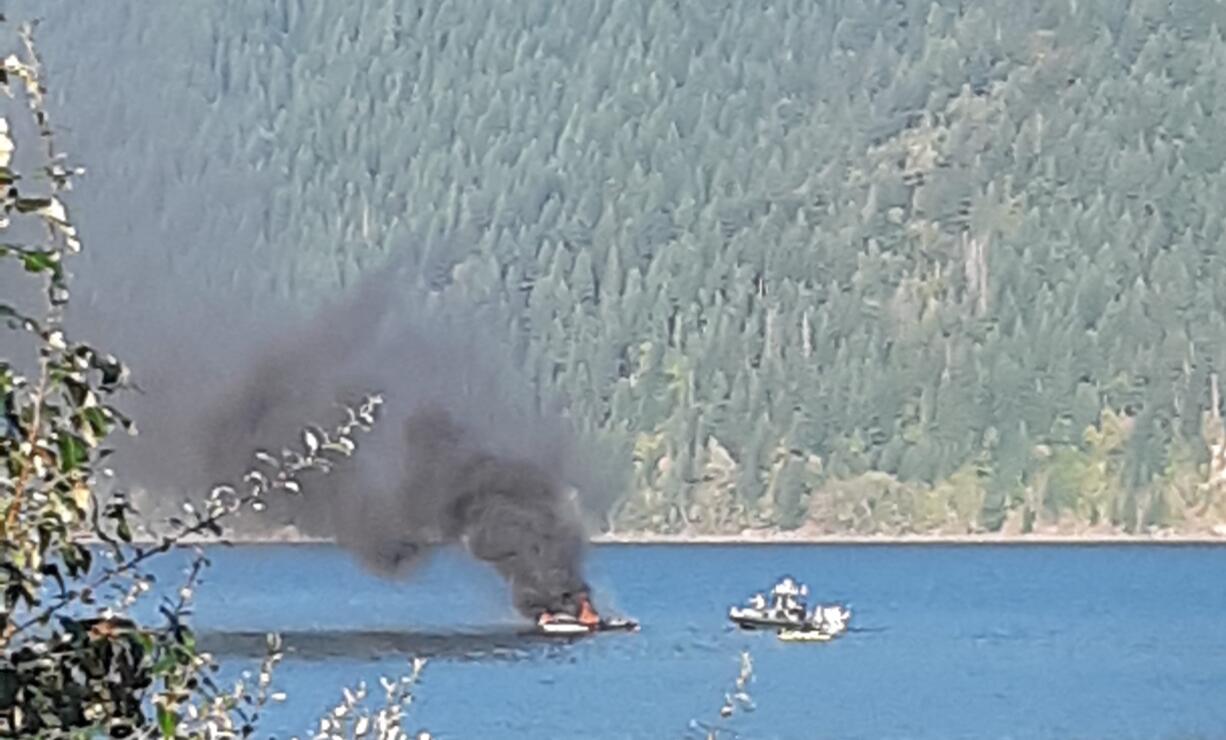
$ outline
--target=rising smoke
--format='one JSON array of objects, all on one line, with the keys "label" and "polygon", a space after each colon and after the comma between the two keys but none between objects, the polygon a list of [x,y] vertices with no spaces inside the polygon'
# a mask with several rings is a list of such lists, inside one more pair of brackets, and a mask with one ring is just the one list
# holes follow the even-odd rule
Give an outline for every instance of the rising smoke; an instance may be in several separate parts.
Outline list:
[{"label": "rising smoke", "polygon": [[376,571],[388,576],[403,576],[438,546],[461,542],[473,556],[491,564],[508,581],[517,610],[533,617],[544,611],[578,612],[580,595],[588,591],[582,572],[585,536],[577,490],[596,492],[608,486],[581,464],[586,459],[576,430],[563,416],[538,413],[535,395],[519,374],[497,355],[479,323],[455,319],[413,323],[393,309],[394,280],[383,277],[367,281],[351,303],[330,307],[313,322],[267,343],[252,370],[221,389],[202,424],[191,433],[198,436],[196,465],[205,474],[235,476],[250,462],[254,450],[274,440],[292,439],[305,420],[335,417],[338,403],[355,403],[369,390],[384,395],[383,416],[373,432],[360,438],[360,451],[330,475],[310,480],[303,501],[287,501],[298,510],[289,513],[301,531],[334,537]]},{"label": "rising smoke", "polygon": [[[339,404],[355,403],[369,391],[384,396],[383,414],[373,433],[360,437],[358,454],[330,475],[307,480],[303,497],[273,501],[259,520],[246,513],[236,524],[241,530],[264,531],[289,523],[305,534],[333,537],[380,574],[403,577],[440,545],[460,543],[507,578],[519,609],[530,616],[543,609],[574,611],[576,595],[584,590],[582,515],[600,516],[620,490],[624,471],[539,395],[499,343],[512,317],[456,307],[456,300],[438,298],[416,265],[363,270],[371,277],[309,315],[285,293],[301,298],[310,270],[300,248],[265,232],[286,186],[279,173],[220,158],[201,174],[186,164],[180,127],[148,127],[142,158],[122,167],[96,167],[113,147],[97,121],[159,120],[169,111],[134,109],[130,90],[98,95],[123,75],[93,73],[96,65],[74,61],[70,42],[46,36],[54,94],[71,103],[56,108],[62,144],[88,172],[65,202],[85,244],[85,253],[71,259],[74,293],[67,324],[70,335],[114,354],[130,365],[142,392],[120,399],[120,406],[137,421],[141,436],[119,442],[113,462],[121,486],[149,492],[143,509],[176,510],[184,497],[200,498],[216,483],[236,481],[252,464],[254,451],[295,444],[308,422],[327,426],[339,418]],[[0,263],[0,296],[21,304],[39,299],[27,275]],[[0,358],[32,356],[13,333],[0,333]],[[444,253],[433,233],[405,235],[426,252]],[[414,254],[413,244],[384,244],[389,253]]]},{"label": "rising smoke", "polygon": [[[585,543],[584,512],[599,511],[616,493],[620,481],[596,461],[609,456],[586,439],[563,413],[552,412],[491,335],[506,317],[430,309],[409,269],[386,269],[360,283],[352,293],[306,317],[288,307],[266,306],[257,313],[192,289],[188,281],[160,276],[125,296],[98,290],[75,306],[72,333],[115,353],[130,364],[141,391],[120,403],[137,421],[141,435],[120,443],[113,463],[121,485],[151,492],[147,502],[170,510],[184,497],[200,497],[217,483],[236,481],[252,466],[255,451],[297,444],[304,424],[327,426],[341,418],[341,405],[354,405],[372,391],[385,401],[374,430],[359,437],[359,451],[329,474],[308,478],[301,497],[272,497],[264,514],[242,513],[237,526],[255,534],[287,523],[303,534],[334,538],[374,571],[389,578],[405,578],[438,547],[458,544],[506,578],[517,610],[532,618],[544,611],[575,613],[588,587],[583,574]],[[83,275],[85,285],[97,284],[97,276]]]}]

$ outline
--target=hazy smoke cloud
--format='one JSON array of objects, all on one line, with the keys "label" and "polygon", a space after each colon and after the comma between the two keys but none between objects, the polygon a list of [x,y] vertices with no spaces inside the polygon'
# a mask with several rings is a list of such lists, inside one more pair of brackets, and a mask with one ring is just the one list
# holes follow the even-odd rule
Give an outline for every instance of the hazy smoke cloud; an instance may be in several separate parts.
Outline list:
[{"label": "hazy smoke cloud", "polygon": [[[415,282],[405,269],[390,269],[363,281],[351,295],[306,317],[288,307],[265,306],[259,311],[221,301],[184,280],[161,276],[124,295],[99,289],[75,307],[70,327],[74,335],[115,353],[131,365],[141,392],[122,399],[121,406],[137,420],[140,436],[120,442],[114,465],[123,485],[151,491],[148,502],[165,513],[186,496],[202,497],[214,483],[237,480],[252,464],[254,451],[296,444],[304,424],[330,425],[341,418],[341,404],[357,404],[367,392],[379,392],[385,399],[375,431],[358,436],[359,451],[329,475],[309,478],[302,497],[274,496],[264,515],[242,514],[236,524],[239,530],[259,530],[290,522],[302,533],[334,538],[374,570],[389,577],[404,577],[439,545],[457,543],[498,570],[508,583],[517,609],[531,617],[543,610],[577,612],[577,596],[588,589],[581,571],[585,542],[581,502],[597,510],[616,493],[618,481],[590,464],[600,455],[562,414],[540,412],[536,392],[492,337],[495,316],[428,309],[422,296],[404,287]],[[81,282],[97,284],[97,274]]]},{"label": "hazy smoke cloud", "polygon": [[205,474],[235,476],[248,465],[254,450],[272,441],[293,439],[304,421],[336,418],[336,402],[356,403],[366,391],[379,391],[385,397],[382,416],[373,433],[360,437],[360,452],[330,475],[309,481],[304,502],[290,499],[271,509],[272,516],[292,520],[304,532],[333,536],[378,571],[390,576],[406,573],[437,545],[460,542],[476,557],[493,565],[509,582],[517,609],[533,617],[542,610],[578,610],[577,595],[587,589],[581,569],[585,540],[576,490],[599,490],[601,481],[578,465],[582,458],[576,431],[564,417],[541,414],[525,380],[501,359],[478,323],[453,319],[419,324],[392,310],[394,280],[374,279],[365,284],[354,302],[326,310],[312,324],[268,341],[251,372],[220,389],[203,424],[193,430],[200,454],[196,464]]},{"label": "hazy smoke cloud", "polygon": [[182,301],[157,353],[146,334],[163,322],[153,317],[140,327],[140,341],[122,331],[121,342],[141,356],[133,371],[146,392],[127,404],[143,427],[142,435],[121,450],[117,466],[129,483],[156,490],[160,496],[187,489],[198,495],[216,481],[237,479],[251,466],[255,450],[295,444],[305,423],[328,425],[341,418],[341,404],[356,404],[367,392],[379,392],[385,400],[376,429],[358,437],[359,451],[331,473],[305,479],[303,497],[273,496],[264,515],[240,517],[239,529],[267,528],[269,523],[291,523],[303,533],[332,537],[385,576],[405,576],[437,546],[458,543],[504,575],[520,612],[533,617],[545,610],[577,611],[577,595],[588,590],[581,572],[586,540],[577,490],[598,500],[612,486],[584,466],[585,451],[565,415],[540,413],[535,390],[510,363],[478,316],[429,310],[401,286],[412,282],[404,270],[388,270],[360,284],[354,295],[302,320],[286,310],[245,317],[224,308],[199,325],[185,326]]},{"label": "hazy smoke cloud", "polygon": [[[362,269],[373,275],[320,310],[308,313],[284,296],[320,282],[322,255],[263,231],[287,184],[274,170],[255,171],[238,159],[209,161],[207,172],[198,172],[181,145],[195,114],[155,109],[158,125],[142,128],[147,155],[127,164],[109,156],[115,131],[143,118],[131,94],[98,95],[98,86],[124,77],[77,70],[72,40],[47,33],[45,49],[56,99],[60,143],[88,173],[65,201],[87,251],[69,262],[74,291],[67,326],[72,338],[87,341],[127,362],[143,391],[118,400],[142,430],[135,440],[118,439],[113,465],[124,486],[150,491],[145,513],[168,513],[186,496],[203,497],[214,483],[235,481],[252,464],[254,451],[296,443],[303,424],[329,425],[340,418],[337,403],[357,402],[367,391],[383,393],[386,404],[375,432],[359,437],[359,453],[330,476],[310,479],[303,498],[274,500],[263,517],[242,516],[235,523],[240,530],[266,529],[288,521],[305,533],[334,537],[382,574],[404,575],[439,543],[460,542],[507,577],[521,611],[568,607],[583,584],[580,512],[569,492],[578,489],[583,512],[600,513],[620,489],[622,469],[609,476],[609,456],[586,444],[563,414],[541,411],[536,391],[497,342],[511,318],[461,308],[421,287],[430,283],[416,265],[371,269],[377,250],[358,250]],[[37,289],[21,271],[0,264],[0,294],[10,301],[38,300]],[[33,357],[17,334],[0,333],[0,357]],[[423,234],[421,253],[427,253],[449,234]],[[389,253],[413,255],[413,244],[384,244]],[[124,58],[141,69],[148,65],[141,49]],[[98,121],[123,121],[108,129]],[[22,143],[17,154],[37,150]]]},{"label": "hazy smoke cloud", "polygon": [[[341,418],[341,404],[356,404],[371,391],[385,397],[375,431],[358,436],[359,451],[331,474],[304,480],[304,496],[271,496],[266,513],[239,515],[237,530],[268,530],[289,522],[302,533],[334,538],[377,572],[403,578],[439,545],[458,544],[497,569],[509,584],[516,608],[531,617],[545,610],[578,613],[577,597],[588,590],[581,567],[586,543],[583,512],[599,511],[617,492],[619,479],[592,465],[602,452],[586,445],[566,415],[540,412],[536,391],[493,337],[506,320],[473,312],[430,310],[407,270],[388,270],[366,280],[350,296],[306,317],[289,306],[239,304],[224,300],[174,274],[145,274],[139,260],[126,261],[126,290],[105,290],[100,277],[121,272],[125,253],[111,254],[110,271],[83,274],[81,284],[91,287],[72,308],[69,331],[128,362],[141,391],[119,400],[142,431],[134,440],[119,439],[113,463],[120,485],[147,491],[145,513],[169,512],[186,496],[198,499],[217,483],[238,480],[254,461],[254,451],[296,444],[304,424],[330,425]],[[16,333],[0,342],[3,357],[17,357]],[[0,280],[13,291],[27,283],[9,271]]]}]

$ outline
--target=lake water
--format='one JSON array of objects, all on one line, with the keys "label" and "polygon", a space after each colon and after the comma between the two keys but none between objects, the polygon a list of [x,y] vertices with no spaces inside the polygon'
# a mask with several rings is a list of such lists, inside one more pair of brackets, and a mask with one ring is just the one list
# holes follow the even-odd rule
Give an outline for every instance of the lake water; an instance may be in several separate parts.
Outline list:
[{"label": "lake water", "polygon": [[[287,646],[300,648],[280,666],[276,683],[290,695],[266,720],[263,734],[307,734],[345,686],[405,669],[409,651],[431,655],[411,710],[413,728],[428,728],[437,738],[678,738],[695,735],[690,720],[713,721],[738,672],[740,650],[753,656],[755,710],[727,721],[728,737],[773,738],[1226,738],[1226,548],[1190,546],[598,546],[591,553],[588,572],[602,610],[640,619],[641,633],[604,635],[571,642],[522,640],[504,587],[492,571],[454,552],[441,553],[408,582],[386,582],[364,572],[346,553],[325,545],[213,547],[213,565],[198,595],[195,624],[232,670],[258,665],[258,656],[247,657],[241,633],[275,630],[288,633]],[[768,634],[735,632],[726,620],[727,606],[771,585],[784,572],[810,585],[811,599],[850,602],[855,630],[828,644],[784,644]],[[172,578],[178,566],[169,562],[159,571]]]}]

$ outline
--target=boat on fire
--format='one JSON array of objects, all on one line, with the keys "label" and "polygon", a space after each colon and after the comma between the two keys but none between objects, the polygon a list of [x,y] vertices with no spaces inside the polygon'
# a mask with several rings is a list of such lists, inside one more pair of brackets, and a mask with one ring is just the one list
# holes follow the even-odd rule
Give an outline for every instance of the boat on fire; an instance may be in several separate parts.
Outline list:
[{"label": "boat on fire", "polygon": [[588,624],[581,622],[574,616],[563,614],[550,615],[538,621],[538,630],[544,634],[557,635],[582,635],[600,632],[623,631],[639,631],[639,625],[636,621],[622,618],[603,618],[594,623]]},{"label": "boat on fire", "polygon": [[550,635],[573,636],[612,631],[639,631],[639,624],[634,620],[615,617],[602,617],[594,610],[588,597],[581,597],[578,616],[562,612],[556,613],[544,612],[537,618],[537,628],[539,632]]}]

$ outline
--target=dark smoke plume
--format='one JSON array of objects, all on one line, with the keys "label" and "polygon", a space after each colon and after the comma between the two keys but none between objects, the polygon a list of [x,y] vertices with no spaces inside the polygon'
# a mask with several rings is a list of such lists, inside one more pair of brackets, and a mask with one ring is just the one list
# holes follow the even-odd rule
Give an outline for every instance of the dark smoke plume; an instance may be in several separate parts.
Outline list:
[{"label": "dark smoke plume", "polygon": [[236,530],[254,535],[287,523],[303,534],[333,538],[372,570],[388,577],[406,577],[438,547],[458,544],[506,578],[517,610],[531,618],[543,611],[578,613],[579,597],[588,591],[582,568],[586,539],[583,515],[599,511],[616,494],[620,480],[596,463],[603,456],[564,414],[552,411],[491,335],[504,318],[469,311],[432,309],[406,269],[389,269],[363,281],[351,295],[308,316],[286,307],[249,311],[195,292],[182,279],[153,281],[118,300],[102,291],[80,302],[72,331],[128,361],[142,390],[121,403],[142,428],[139,437],[120,441],[113,463],[122,485],[150,492],[145,502],[165,514],[186,497],[201,497],[216,483],[236,481],[252,466],[255,451],[296,444],[305,423],[328,425],[339,418],[341,404],[356,404],[369,391],[385,398],[375,430],[360,437],[357,453],[328,475],[308,478],[301,497],[273,497],[264,514],[242,513]]},{"label": "dark smoke plume", "polygon": [[[357,455],[329,475],[307,480],[303,497],[275,500],[259,519],[244,513],[235,523],[240,531],[260,532],[288,523],[305,534],[333,537],[379,573],[402,577],[440,545],[458,543],[505,575],[520,611],[572,610],[582,589],[583,517],[601,515],[621,487],[623,473],[560,412],[543,402],[502,343],[512,317],[461,305],[429,282],[427,265],[372,267],[383,249],[357,250],[365,280],[317,311],[305,313],[299,302],[328,258],[264,231],[288,184],[273,169],[253,170],[241,158],[209,160],[207,172],[198,172],[181,139],[198,121],[191,113],[139,108],[113,67],[79,62],[69,36],[58,40],[49,23],[46,50],[62,145],[88,172],[65,202],[86,246],[70,263],[74,292],[67,325],[71,337],[89,342],[127,362],[142,391],[119,401],[142,431],[134,440],[119,440],[112,462],[122,486],[148,492],[141,508],[148,514],[170,513],[187,497],[202,498],[215,483],[236,481],[252,464],[254,451],[294,444],[304,423],[329,424],[338,418],[338,403],[356,403],[366,392],[380,392],[386,401],[374,433],[360,437]],[[464,259],[464,248],[445,249],[454,234],[429,231],[384,246],[388,254],[431,254]],[[116,166],[112,138],[133,119],[165,120],[146,129],[140,160]],[[0,296],[24,304],[40,295],[22,271],[0,264]],[[0,357],[27,356],[14,333],[0,333]],[[148,67],[142,50],[125,57],[134,70]],[[226,118],[224,105],[207,111],[214,121]],[[123,122],[106,130],[99,121]]]},{"label": "dark smoke plume", "polygon": [[395,280],[385,277],[368,280],[354,301],[322,311],[315,321],[269,340],[251,372],[241,373],[214,397],[201,424],[191,430],[199,475],[234,478],[250,463],[254,450],[292,439],[304,422],[332,418],[339,403],[356,403],[365,392],[379,392],[385,400],[376,430],[361,438],[359,452],[331,474],[307,481],[303,500],[288,499],[268,514],[292,521],[301,532],[334,537],[376,571],[389,576],[405,575],[440,545],[460,543],[475,557],[492,565],[508,581],[517,610],[533,618],[543,611],[578,612],[580,595],[589,591],[581,570],[586,539],[577,492],[595,493],[608,487],[586,468],[577,430],[563,416],[541,413],[529,385],[494,348],[479,322],[454,318],[417,323],[407,320],[394,299]]}]

